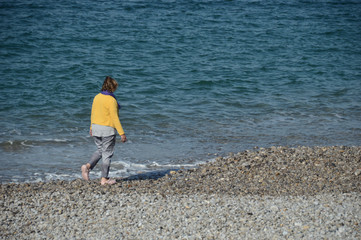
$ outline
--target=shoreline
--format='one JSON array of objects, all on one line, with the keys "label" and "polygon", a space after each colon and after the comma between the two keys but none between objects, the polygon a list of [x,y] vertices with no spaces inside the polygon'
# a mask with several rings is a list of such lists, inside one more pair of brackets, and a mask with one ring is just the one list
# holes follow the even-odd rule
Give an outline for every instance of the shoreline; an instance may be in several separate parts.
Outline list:
[{"label": "shoreline", "polygon": [[[171,194],[188,193],[196,192],[209,194],[213,193],[249,195],[249,194],[274,196],[285,195],[312,195],[322,193],[338,192],[342,193],[355,192],[361,192],[361,146],[298,147],[294,148],[279,146],[281,147],[259,148],[231,154],[224,157],[218,157],[213,161],[202,164],[195,168],[172,170],[163,170],[152,172],[142,173],[124,178],[114,178],[118,183],[112,186],[99,186],[99,179],[93,179],[86,181],[80,179],[68,180],[56,180],[44,182],[28,182],[4,183],[0,184],[2,193],[5,189],[12,189],[20,192],[22,188],[30,190],[45,189],[53,185],[65,188],[102,188],[113,190],[117,189],[123,192],[162,193],[166,192]],[[284,189],[280,191],[274,191],[275,187]],[[207,188],[212,182],[214,188]],[[206,188],[202,188],[202,183]]]},{"label": "shoreline", "polygon": [[351,239],[361,238],[361,158],[361,147],[336,146],[338,147],[299,147],[295,148],[281,147],[261,148],[251,151],[245,151],[224,157],[218,157],[215,161],[200,165],[198,168],[173,171],[154,179],[141,175],[117,180],[117,184],[110,186],[100,186],[98,179],[87,182],[80,179],[69,181],[59,181],[32,183],[11,183],[1,184],[1,236],[6,239],[43,238],[63,239],[68,238],[101,239],[107,237],[121,239],[145,239],[162,237],[179,239],[236,239],[240,236],[245,239],[296,238],[312,239],[326,237],[332,239],[342,238]]}]

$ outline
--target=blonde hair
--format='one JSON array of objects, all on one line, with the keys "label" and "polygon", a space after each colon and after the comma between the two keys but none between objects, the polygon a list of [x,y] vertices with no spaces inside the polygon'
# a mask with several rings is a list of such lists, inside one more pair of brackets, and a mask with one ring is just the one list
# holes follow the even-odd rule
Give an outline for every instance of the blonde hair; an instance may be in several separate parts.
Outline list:
[{"label": "blonde hair", "polygon": [[106,76],[106,77],[102,86],[101,91],[106,91],[113,92],[117,89],[118,85],[117,81],[111,77],[110,76]]}]

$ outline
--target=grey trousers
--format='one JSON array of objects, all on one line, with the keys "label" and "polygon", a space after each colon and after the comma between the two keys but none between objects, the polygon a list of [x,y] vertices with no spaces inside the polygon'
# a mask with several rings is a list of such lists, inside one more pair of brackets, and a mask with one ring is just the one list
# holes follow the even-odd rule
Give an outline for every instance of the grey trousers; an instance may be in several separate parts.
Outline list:
[{"label": "grey trousers", "polygon": [[93,153],[93,154],[89,163],[91,166],[90,168],[91,170],[96,166],[100,159],[102,159],[102,163],[101,170],[102,168],[101,177],[108,178],[110,165],[111,161],[111,157],[113,156],[115,143],[116,141],[116,135],[112,135],[112,136],[103,137],[99,137],[93,136],[94,141],[97,147],[97,151]]}]

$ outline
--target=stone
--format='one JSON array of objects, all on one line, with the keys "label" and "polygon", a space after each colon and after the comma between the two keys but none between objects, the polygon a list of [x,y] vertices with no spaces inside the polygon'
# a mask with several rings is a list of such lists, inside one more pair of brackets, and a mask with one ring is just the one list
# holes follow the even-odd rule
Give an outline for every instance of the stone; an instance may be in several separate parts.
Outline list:
[{"label": "stone", "polygon": [[67,181],[55,181],[46,183],[2,184],[0,190],[1,221],[0,238],[9,239],[120,239],[171,239],[177,236],[181,239],[207,239],[207,235],[213,239],[268,239],[284,237],[288,239],[332,239],[336,237],[347,239],[361,239],[361,233],[358,231],[361,213],[361,185],[359,178],[361,147],[299,147],[295,148],[281,147],[249,150],[202,165],[197,168],[178,171],[169,171],[168,176],[161,176],[156,179],[119,179],[116,185],[101,187],[97,180],[86,182],[82,180]]}]

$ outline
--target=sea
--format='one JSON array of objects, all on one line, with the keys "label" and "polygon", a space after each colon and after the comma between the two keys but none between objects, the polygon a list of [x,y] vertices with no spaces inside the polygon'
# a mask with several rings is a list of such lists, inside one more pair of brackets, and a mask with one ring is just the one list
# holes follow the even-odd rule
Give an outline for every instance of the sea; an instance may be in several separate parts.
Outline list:
[{"label": "sea", "polygon": [[[361,146],[361,0],[355,0],[95,0],[0,0],[0,183],[13,183],[61,180],[71,181],[81,177],[80,167],[88,161],[96,148],[89,131],[92,100],[99,93],[106,75],[118,80],[119,86],[115,94],[122,108],[118,114],[129,142],[122,143],[118,135],[109,177],[123,178],[144,174],[154,174],[172,169],[192,168],[230,153],[274,146]],[[90,174],[91,179],[99,179],[101,161]]]}]

